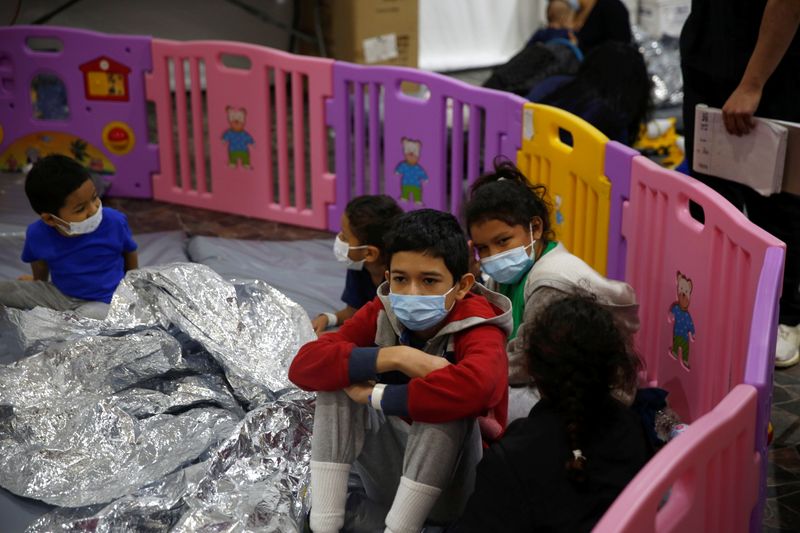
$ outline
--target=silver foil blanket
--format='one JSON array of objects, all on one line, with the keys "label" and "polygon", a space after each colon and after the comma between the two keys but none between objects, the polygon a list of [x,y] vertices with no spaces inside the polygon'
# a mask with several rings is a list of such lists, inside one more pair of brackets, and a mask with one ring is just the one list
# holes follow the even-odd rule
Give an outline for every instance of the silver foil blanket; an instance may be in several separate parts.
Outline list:
[{"label": "silver foil blanket", "polygon": [[35,531],[90,529],[96,531],[194,531],[208,526],[217,531],[294,531],[302,514],[307,479],[312,396],[292,388],[287,378],[287,366],[300,346],[314,337],[310,323],[302,308],[261,281],[228,282],[203,265],[175,264],[130,272],[116,292],[106,321],[99,321],[41,309],[30,311],[0,310],[0,336],[13,335],[18,362],[0,366],[0,484],[12,492],[61,506],[31,527]]},{"label": "silver foil blanket", "polygon": [[680,63],[680,55],[678,38],[665,35],[657,39],[641,31],[638,27],[633,27],[633,33],[634,39],[644,57],[652,84],[651,96],[654,107],[669,107],[682,105],[683,100],[683,84]]}]

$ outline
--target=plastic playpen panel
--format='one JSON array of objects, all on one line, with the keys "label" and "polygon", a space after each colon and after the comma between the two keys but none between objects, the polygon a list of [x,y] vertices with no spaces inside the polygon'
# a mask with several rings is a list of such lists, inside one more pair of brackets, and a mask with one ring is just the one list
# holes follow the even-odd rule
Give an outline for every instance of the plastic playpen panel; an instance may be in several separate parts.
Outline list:
[{"label": "plastic playpen panel", "polygon": [[[750,525],[750,514],[757,501],[756,478],[761,457],[752,450],[758,393],[750,385],[738,385],[710,412],[697,420],[683,433],[662,449],[637,475],[615,501],[594,529],[594,533],[703,532],[747,532]],[[661,506],[666,495],[668,500]]]},{"label": "plastic playpen panel", "polygon": [[111,183],[109,195],[148,198],[152,195],[150,176],[158,167],[158,147],[148,143],[143,73],[151,68],[151,38],[143,36],[111,35],[82,30],[41,26],[14,26],[0,29],[0,165],[2,171],[19,171],[27,163],[52,153],[60,153],[73,157]]},{"label": "plastic playpen panel", "polygon": [[518,166],[533,183],[546,185],[553,208],[554,218],[552,225],[558,239],[572,252],[602,274],[607,272],[608,235],[611,197],[611,183],[605,175],[605,146],[608,141],[606,137],[587,122],[563,110],[545,105],[528,103],[524,105],[522,147],[517,156]]},{"label": "plastic playpen panel", "polygon": [[335,133],[336,201],[329,209],[329,228],[337,232],[340,228],[340,218],[349,199],[362,194],[386,194],[395,198],[404,209],[427,207],[448,211],[459,217],[468,187],[481,173],[490,168],[495,157],[502,154],[511,159],[518,149],[521,136],[520,119],[524,100],[514,95],[478,88],[444,76],[401,67],[368,67],[339,62],[334,65],[334,96],[328,104],[328,123]]},{"label": "plastic playpen panel", "polygon": [[[719,403],[733,386],[743,383],[753,316],[756,311],[755,300],[767,251],[771,248],[784,249],[783,243],[751,223],[738,211],[710,188],[682,174],[664,169],[638,155],[632,162],[631,197],[623,215],[623,232],[627,239],[626,279],[636,291],[640,306],[641,329],[637,336],[637,348],[647,362],[647,379],[670,391],[669,403],[687,421],[693,421]],[[690,202],[694,202],[703,210],[704,222],[697,221],[690,213]]]},{"label": "plastic playpen panel", "polygon": [[605,174],[611,182],[611,195],[608,234],[607,277],[621,281],[625,279],[625,263],[627,252],[627,244],[622,233],[622,213],[625,202],[629,199],[631,168],[633,158],[639,154],[637,151],[616,141],[610,141],[606,144],[605,161]]},{"label": "plastic playpen panel", "polygon": [[321,229],[327,227],[326,208],[334,199],[334,177],[327,170],[327,136],[324,100],[331,96],[332,61],[294,55],[258,46],[229,42],[179,42],[155,39],[153,43],[153,74],[147,76],[147,95],[156,105],[157,127],[161,158],[161,172],[153,178],[154,198],[162,201]]},{"label": "plastic playpen panel", "polygon": [[751,516],[750,530],[754,532],[761,530],[766,493],[768,433],[768,427],[770,419],[773,390],[774,359],[777,337],[774,333],[778,324],[779,306],[785,256],[785,249],[772,247],[767,250],[756,294],[749,341],[745,377],[745,383],[756,388],[758,395],[758,404],[755,439],[755,448],[761,457],[761,463],[759,485],[759,504]]}]

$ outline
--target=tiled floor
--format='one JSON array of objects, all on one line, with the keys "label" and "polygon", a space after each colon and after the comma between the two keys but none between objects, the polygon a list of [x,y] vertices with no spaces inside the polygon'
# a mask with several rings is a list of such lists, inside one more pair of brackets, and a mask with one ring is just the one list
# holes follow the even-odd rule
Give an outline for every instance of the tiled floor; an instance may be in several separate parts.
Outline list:
[{"label": "tiled floor", "polygon": [[774,427],[774,438],[769,453],[768,478],[768,497],[763,524],[764,532],[791,531],[800,531],[800,364],[787,369],[776,370],[775,374],[772,413],[771,419]]}]

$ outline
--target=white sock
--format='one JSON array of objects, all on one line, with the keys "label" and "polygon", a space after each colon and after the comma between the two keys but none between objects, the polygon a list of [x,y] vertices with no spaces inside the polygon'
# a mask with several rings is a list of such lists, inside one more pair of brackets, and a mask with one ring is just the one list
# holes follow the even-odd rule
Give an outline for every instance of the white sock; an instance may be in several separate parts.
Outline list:
[{"label": "white sock", "polygon": [[344,526],[348,479],[351,465],[347,464],[312,461],[310,465],[312,500],[311,498],[310,527],[314,533],[332,533],[337,532]]},{"label": "white sock", "polygon": [[386,518],[386,533],[418,533],[422,528],[427,517],[441,493],[441,489],[414,481],[405,477],[401,477],[399,486],[391,508]]}]

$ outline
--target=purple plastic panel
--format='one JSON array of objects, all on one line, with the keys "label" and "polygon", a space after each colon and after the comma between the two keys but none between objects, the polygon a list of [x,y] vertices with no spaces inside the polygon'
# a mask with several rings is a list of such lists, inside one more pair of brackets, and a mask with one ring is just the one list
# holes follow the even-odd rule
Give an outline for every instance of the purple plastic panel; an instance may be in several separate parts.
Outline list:
[{"label": "purple plastic panel", "polygon": [[622,219],[623,205],[630,197],[631,170],[633,157],[639,155],[637,151],[616,141],[610,141],[606,144],[605,167],[605,174],[611,182],[611,198],[608,236],[607,277],[618,280],[625,280],[625,265],[627,250],[627,242],[622,233]]},{"label": "purple plastic panel", "polygon": [[755,532],[761,531],[766,495],[766,490],[768,433],[773,389],[774,359],[777,336],[779,299],[782,285],[785,251],[780,248],[769,248],[766,252],[756,295],[751,326],[744,382],[756,388],[758,395],[758,400],[755,439],[755,449],[761,457],[758,503],[754,509],[750,521],[750,531]]},{"label": "purple plastic panel", "polygon": [[[0,169],[9,170],[14,166],[21,167],[26,161],[8,161],[9,154],[26,150],[24,144],[35,141],[46,149],[71,154],[72,140],[86,142],[85,148],[77,148],[85,154],[84,163],[101,172],[108,172],[112,165],[115,173],[104,176],[112,182],[109,195],[145,198],[152,197],[151,174],[158,169],[158,147],[148,143],[144,86],[144,72],[151,69],[151,38],[143,36],[117,36],[81,30],[44,26],[15,26],[0,28],[0,158]],[[63,82],[68,106],[68,118],[60,120],[34,119],[35,108],[31,96],[32,81],[39,75],[55,75]],[[45,51],[29,39],[60,40],[61,50]],[[108,81],[108,74],[114,74],[114,80]]]},{"label": "purple plastic panel", "polygon": [[[328,125],[335,131],[336,183],[336,202],[329,207],[329,228],[334,231],[340,230],[340,218],[348,201],[356,195],[384,193],[396,198],[403,209],[427,207],[448,211],[458,216],[469,185],[490,166],[497,155],[504,155],[513,161],[520,147],[522,107],[526,100],[514,95],[472,86],[446,76],[400,67],[372,67],[336,62],[334,66],[334,96],[327,104]],[[419,96],[406,94],[402,91],[403,81],[419,85]]]}]

